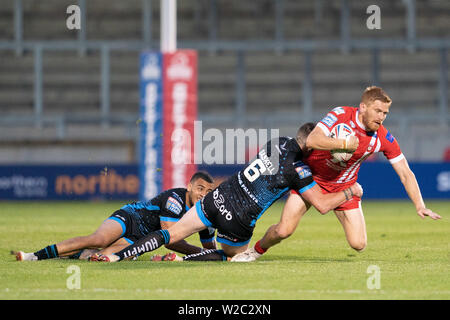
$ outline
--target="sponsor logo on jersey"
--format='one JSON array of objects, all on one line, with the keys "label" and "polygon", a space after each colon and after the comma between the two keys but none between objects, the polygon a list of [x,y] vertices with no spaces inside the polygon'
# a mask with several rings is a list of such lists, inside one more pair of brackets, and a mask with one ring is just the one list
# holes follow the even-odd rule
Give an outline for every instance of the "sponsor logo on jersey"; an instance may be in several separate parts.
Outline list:
[{"label": "sponsor logo on jersey", "polygon": [[280,155],[282,155],[282,151],[280,150],[286,151],[286,145],[287,141],[284,142],[284,143],[279,146],[276,144],[275,146],[277,149]]},{"label": "sponsor logo on jersey", "polygon": [[267,170],[269,170],[270,174],[273,174],[274,168],[275,170],[273,163],[270,161],[268,156],[267,155],[266,150],[262,149],[259,153],[259,156]]},{"label": "sponsor logo on jersey", "polygon": [[175,199],[171,197],[169,197],[166,203],[166,209],[172,212],[177,215],[179,215],[182,211],[182,207],[180,203]]},{"label": "sponsor logo on jersey", "polygon": [[395,139],[393,135],[388,131],[386,137],[386,138],[389,142],[393,143],[394,139]]},{"label": "sponsor logo on jersey", "polygon": [[321,122],[325,124],[327,127],[331,128],[337,121],[337,117],[334,115],[329,113]]},{"label": "sponsor logo on jersey", "polygon": [[218,189],[216,189],[213,193],[214,204],[217,209],[218,209],[222,216],[225,216],[226,220],[230,221],[232,219],[232,215],[230,211],[225,208],[225,200],[223,196],[223,195],[220,194]]},{"label": "sponsor logo on jersey", "polygon": [[240,186],[252,200],[256,203],[258,203],[258,199],[253,195],[244,183],[241,178],[241,172],[239,172],[238,175],[238,181]]},{"label": "sponsor logo on jersey", "polygon": [[344,114],[345,112],[345,110],[341,107],[337,107],[333,109],[332,112],[333,112],[337,115]]},{"label": "sponsor logo on jersey", "polygon": [[219,238],[223,238],[229,240],[233,242],[237,242],[238,240],[239,239],[235,238],[222,234],[218,232],[217,233],[217,237]]},{"label": "sponsor logo on jersey", "polygon": [[172,192],[172,196],[177,199],[180,203],[183,203],[183,201],[181,197],[176,192]]},{"label": "sponsor logo on jersey", "polygon": [[303,165],[305,164],[297,166],[296,165],[295,169],[301,179],[303,179],[312,175],[311,170],[308,165]]}]

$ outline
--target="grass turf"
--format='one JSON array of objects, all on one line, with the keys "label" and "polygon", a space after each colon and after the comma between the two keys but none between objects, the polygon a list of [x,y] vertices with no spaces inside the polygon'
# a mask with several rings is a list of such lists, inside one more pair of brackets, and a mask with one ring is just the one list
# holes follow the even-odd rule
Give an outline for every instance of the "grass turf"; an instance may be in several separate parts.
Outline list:
[{"label": "grass turf", "polygon": [[[175,300],[188,299],[239,300],[280,299],[289,300],[312,299],[450,299],[450,277],[449,268],[450,202],[427,202],[428,206],[443,217],[441,221],[421,220],[416,214],[411,202],[364,201],[363,205],[368,235],[368,246],[364,252],[358,253],[348,246],[341,226],[333,213],[322,216],[313,209],[305,215],[295,234],[270,250],[255,263],[243,264],[219,262],[149,262],[150,252],[136,260],[111,264],[62,259],[33,262],[16,262],[9,250],[20,250],[31,252],[70,237],[89,234],[95,230],[105,218],[123,204],[118,202],[103,203],[87,202],[3,202],[0,217],[0,299],[162,299]],[[251,245],[263,235],[268,226],[277,222],[282,208],[282,203],[277,203],[270,208],[257,223]],[[378,266],[380,273],[380,289],[369,289],[366,282],[374,274],[367,271],[371,265]],[[79,267],[81,283],[79,289],[69,289],[67,284],[73,274],[68,272],[73,264]],[[198,235],[194,235],[187,240],[199,245]],[[168,250],[161,248],[155,252],[163,253]]]}]

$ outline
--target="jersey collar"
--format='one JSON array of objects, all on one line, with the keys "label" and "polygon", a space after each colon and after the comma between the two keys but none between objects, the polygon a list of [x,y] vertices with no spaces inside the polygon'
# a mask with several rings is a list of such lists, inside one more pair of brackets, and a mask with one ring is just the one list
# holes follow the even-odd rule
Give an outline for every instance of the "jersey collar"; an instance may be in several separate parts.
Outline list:
[{"label": "jersey collar", "polygon": [[188,192],[186,188],[185,199],[185,207],[187,212],[190,208],[187,203],[188,203]]},{"label": "jersey collar", "polygon": [[362,130],[366,131],[366,128],[364,124],[359,121],[359,110],[357,110],[355,116],[355,120],[357,124]]}]

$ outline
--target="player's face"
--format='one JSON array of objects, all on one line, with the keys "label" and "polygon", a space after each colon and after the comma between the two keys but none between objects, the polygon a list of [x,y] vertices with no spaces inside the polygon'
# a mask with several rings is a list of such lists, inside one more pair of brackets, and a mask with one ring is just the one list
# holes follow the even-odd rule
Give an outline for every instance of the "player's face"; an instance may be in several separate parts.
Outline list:
[{"label": "player's face", "polygon": [[214,185],[200,178],[189,184],[187,188],[190,200],[192,205],[205,196],[208,192],[212,191]]},{"label": "player's face", "polygon": [[360,105],[360,115],[361,119],[360,120],[364,125],[368,131],[376,131],[384,121],[386,117],[389,112],[389,110],[391,103],[383,102],[379,100],[375,100],[366,104],[362,102]]}]

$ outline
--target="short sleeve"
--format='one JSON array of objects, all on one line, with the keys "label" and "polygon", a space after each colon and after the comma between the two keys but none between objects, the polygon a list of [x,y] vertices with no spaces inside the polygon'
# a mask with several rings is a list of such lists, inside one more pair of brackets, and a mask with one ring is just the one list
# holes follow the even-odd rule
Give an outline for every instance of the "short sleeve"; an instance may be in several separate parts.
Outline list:
[{"label": "short sleeve", "polygon": [[311,170],[308,165],[305,164],[301,161],[297,161],[299,162],[294,163],[294,169],[296,173],[292,189],[296,191],[301,194],[302,193],[308,190],[313,187],[316,183],[313,178]]},{"label": "short sleeve", "polygon": [[172,196],[168,196],[163,203],[161,207],[160,216],[160,220],[163,221],[170,221],[175,222],[179,220],[181,218],[183,210],[183,205],[176,197]]},{"label": "short sleeve", "polygon": [[331,131],[335,125],[344,122],[348,119],[351,114],[349,111],[350,111],[351,107],[337,107],[333,109],[332,109],[323,119],[318,122],[317,126],[321,128],[325,135],[329,136]]},{"label": "short sleeve", "polygon": [[392,164],[400,161],[405,158],[397,141],[393,135],[387,130],[386,129],[386,133],[382,133],[381,137],[380,138],[381,146],[381,150],[385,156],[389,161]]}]

